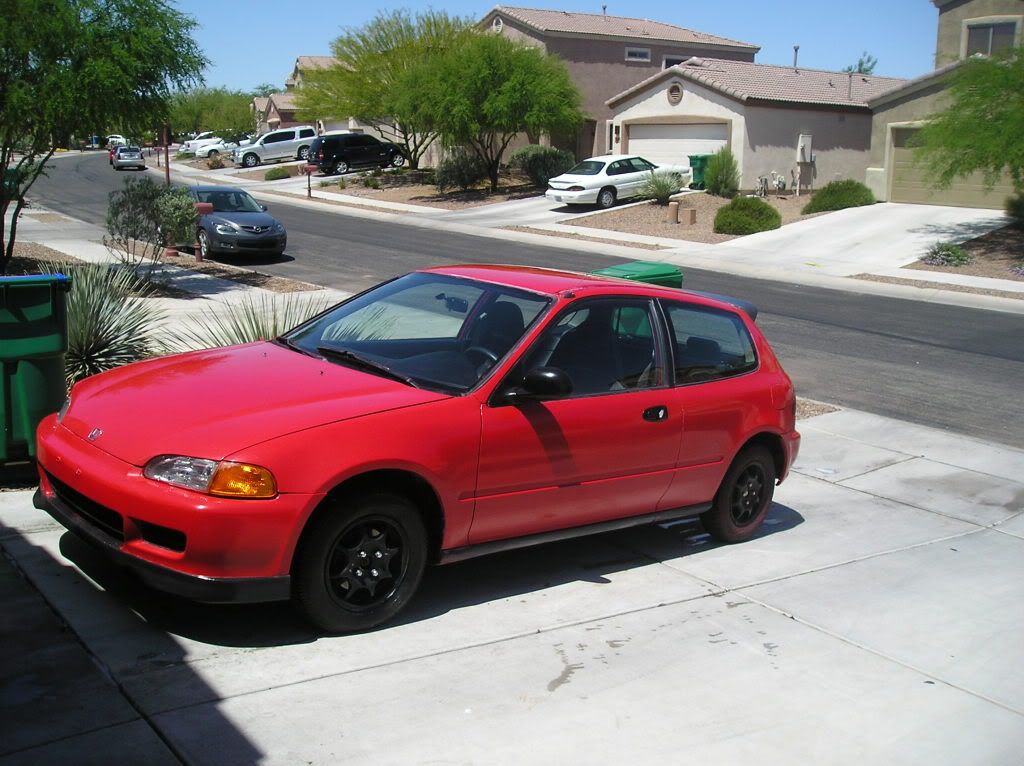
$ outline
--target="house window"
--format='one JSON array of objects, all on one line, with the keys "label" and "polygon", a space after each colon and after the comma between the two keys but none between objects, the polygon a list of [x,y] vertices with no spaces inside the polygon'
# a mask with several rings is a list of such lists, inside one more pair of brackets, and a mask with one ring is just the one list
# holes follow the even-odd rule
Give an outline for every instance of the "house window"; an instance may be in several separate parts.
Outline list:
[{"label": "house window", "polygon": [[651,51],[649,48],[627,47],[625,49],[625,60],[635,62],[651,62]]},{"label": "house window", "polygon": [[663,69],[682,64],[690,57],[682,56],[665,56],[663,60]]},{"label": "house window", "polygon": [[988,24],[968,24],[967,35],[966,56],[978,54],[989,56],[1012,48],[1016,35],[1016,25],[1013,21]]}]

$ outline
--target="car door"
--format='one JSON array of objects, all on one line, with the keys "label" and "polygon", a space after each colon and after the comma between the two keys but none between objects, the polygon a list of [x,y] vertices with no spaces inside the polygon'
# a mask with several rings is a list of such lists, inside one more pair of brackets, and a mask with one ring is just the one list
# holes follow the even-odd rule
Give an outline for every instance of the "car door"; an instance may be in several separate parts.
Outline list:
[{"label": "car door", "polygon": [[662,301],[674,363],[673,387],[670,393],[670,406],[684,419],[676,474],[662,502],[661,508],[681,507],[711,501],[733,455],[756,419],[761,407],[771,407],[771,396],[761,376],[752,374],[758,367],[756,348],[741,317],[730,311],[682,302]]},{"label": "car door", "polygon": [[[681,418],[669,405],[664,344],[656,327],[653,302],[640,298],[599,298],[576,301],[553,318],[483,407],[480,458],[471,544],[590,524],[654,511],[670,482],[679,447]],[[538,367],[558,367],[573,381],[573,394],[555,400],[509,403],[502,393],[519,382],[526,371]]]},{"label": "car door", "polygon": [[630,176],[633,171],[627,160],[618,160],[609,164],[606,170],[606,174],[610,182],[616,189],[616,198],[621,199],[629,197],[632,193],[629,186]]},{"label": "car door", "polygon": [[264,145],[266,152],[263,159],[270,160],[277,160],[289,156],[292,143],[295,139],[295,130],[281,130],[268,135],[264,141]]},{"label": "car door", "polygon": [[363,137],[365,141],[365,154],[368,164],[381,165],[388,165],[387,149],[386,145],[374,137],[367,135]]}]

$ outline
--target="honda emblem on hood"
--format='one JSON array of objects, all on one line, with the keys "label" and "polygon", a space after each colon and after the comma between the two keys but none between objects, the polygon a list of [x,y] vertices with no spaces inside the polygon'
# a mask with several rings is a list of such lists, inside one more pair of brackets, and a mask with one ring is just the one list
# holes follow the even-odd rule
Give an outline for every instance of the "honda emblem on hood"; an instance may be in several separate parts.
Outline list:
[{"label": "honda emblem on hood", "polygon": [[95,441],[98,437],[102,435],[103,431],[99,428],[94,428],[88,435],[87,437],[89,441]]}]

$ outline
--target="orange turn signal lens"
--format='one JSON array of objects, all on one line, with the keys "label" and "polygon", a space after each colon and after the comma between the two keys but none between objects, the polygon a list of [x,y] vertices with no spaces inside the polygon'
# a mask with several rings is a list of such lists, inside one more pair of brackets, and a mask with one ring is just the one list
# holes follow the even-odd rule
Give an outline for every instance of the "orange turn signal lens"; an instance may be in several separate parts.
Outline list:
[{"label": "orange turn signal lens", "polygon": [[259,466],[240,463],[222,462],[217,465],[207,491],[211,495],[224,497],[247,498],[270,498],[277,494],[276,482],[270,471]]}]

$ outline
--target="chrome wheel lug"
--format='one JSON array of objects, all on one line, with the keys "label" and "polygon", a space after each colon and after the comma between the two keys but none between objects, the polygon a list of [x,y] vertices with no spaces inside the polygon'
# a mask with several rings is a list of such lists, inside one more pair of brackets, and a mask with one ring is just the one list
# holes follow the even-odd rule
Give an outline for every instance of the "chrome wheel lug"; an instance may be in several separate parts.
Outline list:
[{"label": "chrome wheel lug", "polygon": [[382,553],[381,551],[377,551],[374,553],[374,557],[378,559],[382,558]]},{"label": "chrome wheel lug", "polygon": [[371,569],[370,573],[372,577],[378,577],[379,573],[377,569]]}]

